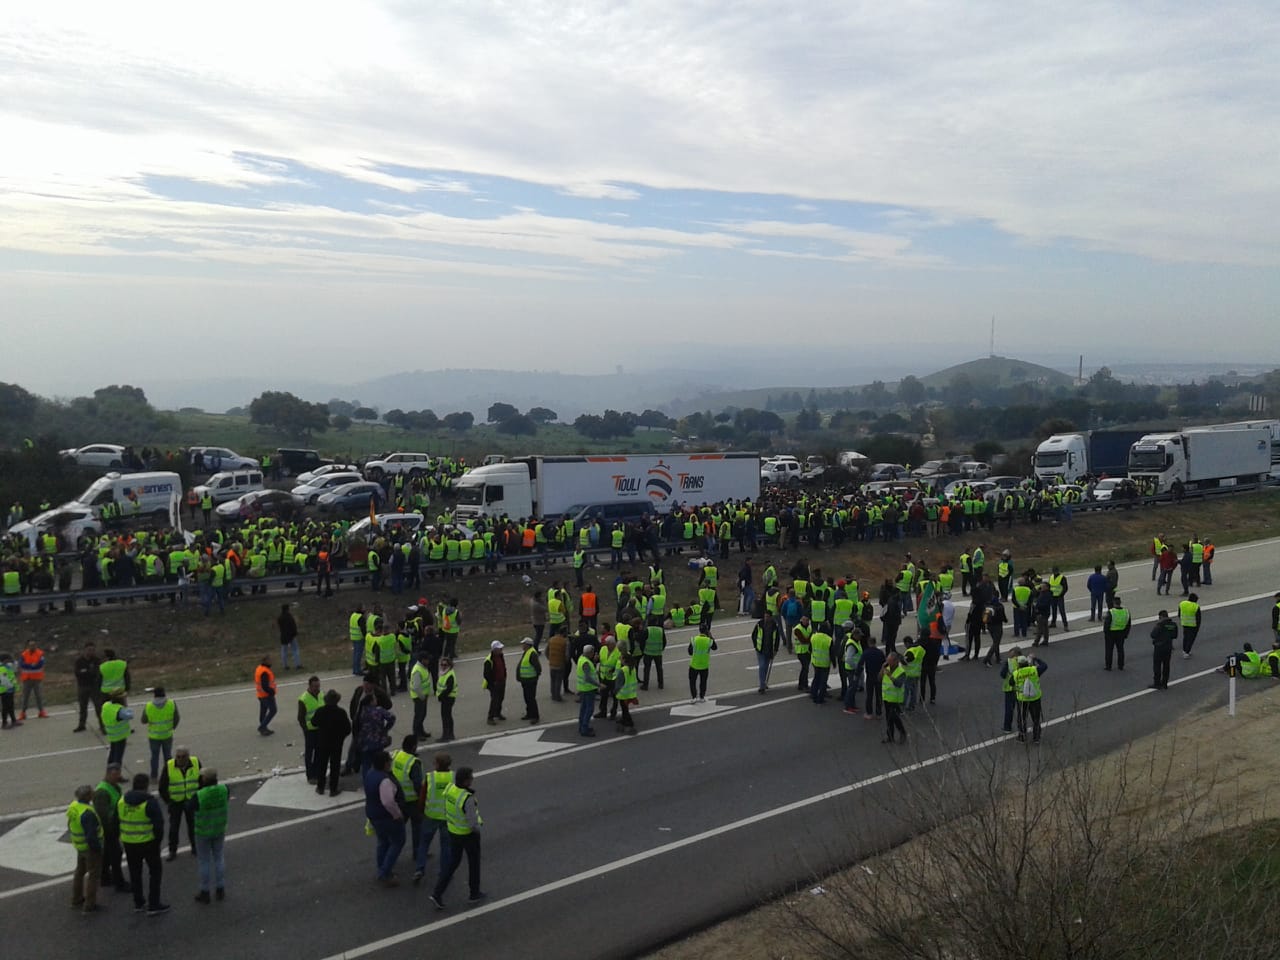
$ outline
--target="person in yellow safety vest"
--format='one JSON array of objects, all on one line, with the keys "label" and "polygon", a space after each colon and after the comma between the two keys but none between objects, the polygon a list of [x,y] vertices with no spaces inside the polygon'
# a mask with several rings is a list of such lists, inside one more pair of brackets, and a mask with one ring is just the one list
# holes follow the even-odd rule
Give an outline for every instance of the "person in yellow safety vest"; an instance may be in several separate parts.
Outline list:
[{"label": "person in yellow safety vest", "polygon": [[705,702],[709,674],[710,654],[719,648],[707,629],[702,628],[692,637],[688,645],[688,654],[690,658],[688,672],[691,703],[696,702]]},{"label": "person in yellow safety vest", "polygon": [[480,888],[481,868],[481,852],[480,829],[483,824],[473,788],[473,770],[465,766],[458,769],[452,786],[445,794],[446,829],[450,853],[443,863],[437,882],[430,898],[437,910],[444,910],[444,894],[465,853],[469,872],[469,903],[477,903],[486,896]]},{"label": "person in yellow safety vest", "polygon": [[[145,772],[134,775],[131,788],[116,803],[121,842],[128,865],[132,892],[136,911],[144,911],[153,916],[165,913],[170,909],[161,899],[162,865],[160,853],[160,838],[164,832],[164,817],[159,799],[149,791],[151,780]],[[148,896],[144,899],[142,880],[144,865],[148,876]]]},{"label": "person in yellow safety vest", "polygon": [[900,732],[904,743],[908,737],[902,718],[902,708],[905,698],[906,672],[896,652],[888,652],[877,679],[881,685],[881,694],[885,710],[886,724],[886,733],[881,743],[895,743],[895,734]]},{"label": "person in yellow safety vest", "polygon": [[69,805],[66,812],[67,825],[71,843],[76,853],[76,865],[73,875],[71,907],[91,914],[98,910],[97,896],[102,866],[105,834],[104,829],[92,804],[93,788],[85,783],[76,788],[73,801]]},{"label": "person in yellow safety vest", "polygon": [[522,689],[526,712],[521,718],[532,724],[540,723],[540,715],[536,697],[538,681],[542,670],[541,661],[532,637],[524,637],[521,641],[521,651],[517,668],[517,677]]},{"label": "person in yellow safety vest", "polygon": [[439,608],[438,625],[444,641],[444,653],[451,660],[456,659],[461,622],[461,617],[458,605],[458,599],[454,597],[449,599],[447,603],[442,603]]},{"label": "person in yellow safety vest", "polygon": [[194,815],[187,802],[194,796],[199,787],[200,761],[184,746],[178,746],[172,759],[167,761],[160,778],[158,789],[159,797],[168,805],[169,819],[168,841],[169,845],[168,861],[176,860],[179,835],[183,818],[187,823],[187,831],[191,854],[195,857]]},{"label": "person in yellow safety vest", "polygon": [[422,850],[424,855],[428,856],[432,838],[439,834],[442,853],[447,853],[448,835],[446,817],[446,797],[453,783],[452,762],[450,754],[442,751],[435,754],[433,760],[433,769],[424,775],[424,787],[423,792],[425,796]]},{"label": "person in yellow safety vest", "polygon": [[424,647],[418,653],[409,676],[408,690],[413,708],[412,732],[420,741],[430,737],[430,733],[425,729],[428,701],[434,689],[435,683],[431,668],[431,652]]},{"label": "person in yellow safety vest", "polygon": [[314,721],[316,713],[323,705],[319,676],[312,675],[308,680],[307,687],[298,697],[296,718],[303,735],[304,745],[304,768],[308,783],[314,785],[319,782],[323,775],[318,763],[319,743],[319,733]]},{"label": "person in yellow safety vest", "polygon": [[107,764],[123,762],[129,736],[132,731],[130,722],[134,716],[134,712],[125,705],[123,694],[116,694],[103,703],[100,714],[100,721],[105,730],[109,748]]},{"label": "person in yellow safety vest", "polygon": [[1055,627],[1060,616],[1061,618],[1063,631],[1069,631],[1065,607],[1065,598],[1069,589],[1067,577],[1060,572],[1059,568],[1055,565],[1051,570],[1048,580],[1052,602],[1050,627]]},{"label": "person in yellow safety vest", "polygon": [[1150,552],[1153,560],[1151,577],[1152,581],[1156,581],[1159,570],[1159,566],[1160,556],[1165,546],[1164,535],[1155,535],[1152,539]]},{"label": "person in yellow safety vest", "polygon": [[1202,613],[1197,594],[1193,592],[1185,599],[1179,602],[1179,622],[1182,629],[1182,659],[1191,659],[1191,651],[1201,626],[1202,618]]},{"label": "person in yellow safety vest", "polygon": [[904,701],[906,712],[913,712],[918,702],[920,679],[923,671],[925,652],[925,647],[917,641],[906,647],[902,661],[907,680],[904,690],[905,696]]},{"label": "person in yellow safety vest", "polygon": [[1041,739],[1042,695],[1041,677],[1048,669],[1047,663],[1040,659],[1024,655],[1019,657],[1012,674],[1014,691],[1018,709],[1018,741],[1025,742],[1027,730],[1027,718],[1031,718],[1033,743],[1039,744]]},{"label": "person in yellow safety vest", "polygon": [[453,660],[447,656],[440,659],[439,674],[436,685],[436,695],[440,706],[442,728],[441,742],[448,742],[454,739],[453,707],[456,699],[458,690],[456,676],[453,669]]},{"label": "person in yellow safety vest", "polygon": [[413,884],[419,884],[424,876],[427,856],[426,844],[427,838],[425,827],[425,808],[427,799],[426,780],[421,760],[417,756],[418,739],[411,734],[403,738],[401,748],[392,755],[391,773],[400,787],[404,797],[406,817],[410,821],[412,850],[414,861]]},{"label": "person in yellow safety vest", "polygon": [[1112,597],[1108,602],[1108,608],[1103,617],[1104,659],[1104,669],[1108,671],[1112,669],[1113,653],[1119,670],[1124,670],[1125,652],[1124,644],[1130,633],[1131,623],[1129,610],[1123,607],[1120,597]]},{"label": "person in yellow safety vest", "polygon": [[1243,651],[1228,658],[1227,665],[1228,670],[1233,659],[1238,665],[1240,676],[1247,679],[1256,679],[1264,676],[1263,669],[1264,669],[1262,657],[1255,651],[1250,643],[1246,642],[1243,646]]},{"label": "person in yellow safety vest", "polygon": [[827,685],[831,664],[833,638],[819,621],[817,625],[809,637],[810,655],[810,662],[813,668],[813,679],[810,685],[811,700],[817,705],[826,702]]},{"label": "person in yellow safety vest", "polygon": [[813,631],[810,619],[807,615],[802,615],[799,621],[792,630],[792,647],[800,666],[800,671],[797,689],[803,692],[809,692],[809,674],[811,651],[810,639]]},{"label": "person in yellow safety vest", "polygon": [[589,643],[582,647],[575,666],[575,688],[579,704],[578,732],[582,736],[591,737],[596,735],[591,723],[594,713],[594,705],[599,683],[595,647]]},{"label": "person in yellow safety vest", "polygon": [[1276,679],[1280,679],[1280,639],[1276,639],[1273,643],[1271,648],[1262,659],[1261,668],[1262,675]]},{"label": "person in yellow safety vest", "polygon": [[153,780],[160,776],[161,763],[169,761],[173,753],[173,740],[174,732],[181,721],[176,702],[167,698],[164,686],[156,686],[153,691],[153,699],[143,707],[141,722],[148,726],[151,774]]}]

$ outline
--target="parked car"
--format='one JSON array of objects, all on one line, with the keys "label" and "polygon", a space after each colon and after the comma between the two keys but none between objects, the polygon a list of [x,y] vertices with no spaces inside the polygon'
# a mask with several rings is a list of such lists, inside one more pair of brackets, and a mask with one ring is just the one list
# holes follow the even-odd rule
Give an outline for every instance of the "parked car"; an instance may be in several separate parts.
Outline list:
[{"label": "parked car", "polygon": [[303,473],[315,470],[323,466],[332,464],[333,460],[323,459],[314,449],[288,448],[277,448],[272,466],[278,468],[280,476],[295,477]]},{"label": "parked car", "polygon": [[990,481],[980,480],[962,479],[948,483],[943,492],[948,499],[954,498],[958,489],[963,486],[970,488],[976,496],[981,497],[991,490],[996,489],[996,485]]},{"label": "parked car", "polygon": [[909,472],[912,477],[923,478],[930,478],[940,474],[960,473],[960,467],[958,462],[949,460],[935,460],[926,461]]},{"label": "parked car", "polygon": [[365,564],[370,542],[378,536],[385,536],[394,540],[400,531],[405,531],[414,536],[427,529],[423,515],[416,512],[396,513],[379,513],[375,515],[377,522],[376,526],[370,522],[370,518],[366,516],[352,524],[348,529],[345,536],[348,563],[357,567]]},{"label": "parked car", "polygon": [[905,466],[894,463],[875,463],[869,475],[869,479],[874,481],[909,479],[910,473]]},{"label": "parked car", "polygon": [[799,483],[803,472],[801,465],[794,457],[779,457],[766,462],[761,466],[760,475],[761,483],[784,484],[792,484]]},{"label": "parked car", "polygon": [[317,479],[332,473],[361,473],[361,468],[357,465],[351,464],[331,463],[300,474],[295,477],[296,485],[308,484]]},{"label": "parked car", "polygon": [[321,513],[343,515],[363,513],[368,512],[372,496],[375,509],[383,505],[386,497],[380,484],[370,481],[359,481],[345,484],[324,492],[317,499],[316,506]]},{"label": "parked car", "polygon": [[27,520],[20,521],[8,529],[8,534],[26,538],[28,549],[35,555],[42,551],[42,539],[44,535],[52,533],[58,538],[60,552],[75,549],[80,537],[86,534],[97,536],[102,532],[102,526],[94,508],[86,504],[73,501],[43,512]]},{"label": "parked car", "polygon": [[1018,488],[1023,482],[1024,478],[1010,475],[999,475],[985,477],[986,481],[994,484],[1004,490],[1010,490]]},{"label": "parked car", "polygon": [[343,485],[363,480],[360,472],[332,472],[323,474],[308,482],[298,484],[290,492],[294,500],[300,505],[314,505],[322,493]]},{"label": "parked car", "polygon": [[212,474],[226,470],[259,469],[260,465],[258,460],[240,455],[226,447],[200,446],[194,446],[189,448],[188,453],[191,465],[195,466],[197,453],[201,456],[202,472]]},{"label": "parked car", "polygon": [[246,493],[264,489],[263,473],[255,468],[251,469],[219,472],[210,477],[206,483],[195,486],[193,490],[197,498],[203,498],[207,491],[215,505],[236,499]]},{"label": "parked car", "polygon": [[276,517],[285,520],[293,519],[301,513],[301,508],[288,492],[276,489],[265,489],[247,493],[217,506],[214,511],[221,522],[233,522],[237,520],[252,520],[262,516]]},{"label": "parked car", "polygon": [[990,473],[990,467],[986,462],[969,460],[960,462],[960,472],[964,477],[974,479],[986,479]]},{"label": "parked car", "polygon": [[364,474],[372,481],[378,481],[385,477],[403,474],[409,477],[417,477],[429,472],[432,466],[432,459],[426,452],[397,452],[380,459],[371,460],[365,464]]},{"label": "parked car", "polygon": [[79,466],[120,469],[126,466],[126,446],[106,443],[89,445],[78,448],[67,449],[59,451],[59,456],[74,463]]},{"label": "parked car", "polygon": [[1108,478],[1099,481],[1092,489],[1092,500],[1099,502],[1126,501],[1136,500],[1139,496],[1139,491],[1135,482],[1127,478]]}]

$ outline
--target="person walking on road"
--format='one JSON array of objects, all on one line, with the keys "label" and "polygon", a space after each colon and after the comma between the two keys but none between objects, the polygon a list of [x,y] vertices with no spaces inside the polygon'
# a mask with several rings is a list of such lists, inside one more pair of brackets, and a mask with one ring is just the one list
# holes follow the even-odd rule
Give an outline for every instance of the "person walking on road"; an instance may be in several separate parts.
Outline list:
[{"label": "person walking on road", "polygon": [[228,818],[229,792],[227,787],[219,783],[217,770],[210,767],[200,771],[198,788],[189,802],[189,807],[194,817],[195,848],[198,865],[199,890],[194,899],[200,903],[209,904],[211,885],[214,897],[220,901],[225,899],[225,874],[224,845]]},{"label": "person walking on road", "polygon": [[430,899],[437,910],[444,910],[444,894],[464,855],[467,857],[469,874],[469,902],[476,903],[486,896],[480,888],[481,868],[481,850],[480,829],[483,823],[473,789],[473,770],[469,767],[459,767],[454,783],[446,796],[446,821],[448,833],[448,852],[441,865],[441,871]]},{"label": "person walking on road", "polygon": [[74,662],[73,668],[76,684],[78,711],[78,723],[73,732],[85,732],[89,706],[93,706],[95,715],[99,713],[101,704],[99,665],[101,661],[96,651],[96,645],[91,641],[86,643],[81,654]]},{"label": "person walking on road", "polygon": [[626,654],[620,668],[615,695],[621,714],[617,727],[618,731],[630,734],[636,734],[636,728],[630,713],[631,706],[637,704],[639,687],[638,670],[639,658],[633,654]]},{"label": "person walking on road", "polygon": [[710,654],[719,648],[707,629],[700,627],[687,645],[687,653],[690,658],[688,672],[691,702],[705,702],[709,674]]},{"label": "person walking on road", "polygon": [[578,731],[581,736],[592,737],[596,735],[591,723],[598,686],[598,675],[595,663],[595,647],[589,644],[583,647],[575,669],[576,688],[579,698],[579,706]]},{"label": "person walking on road", "polygon": [[303,735],[304,751],[304,768],[308,783],[314,785],[323,777],[317,766],[318,742],[317,731],[314,722],[315,713],[323,706],[320,690],[320,679],[313,674],[308,680],[307,687],[298,697],[296,719]]},{"label": "person walking on road", "polygon": [[771,612],[766,610],[752,630],[752,642],[756,652],[759,685],[758,692],[763,695],[768,689],[772,663],[779,650],[780,642],[778,626]]},{"label": "person walking on road", "polygon": [[271,661],[269,656],[264,656],[255,670],[254,679],[255,694],[258,701],[259,712],[258,731],[260,735],[267,736],[275,732],[268,727],[277,712],[275,677],[270,665]]},{"label": "person walking on road", "polygon": [[410,826],[411,851],[415,867],[413,882],[416,886],[424,877],[426,856],[424,821],[427,795],[426,782],[422,763],[417,754],[417,739],[412,734],[403,738],[401,749],[392,754],[391,772],[404,796],[404,812]]},{"label": "person walking on road", "polygon": [[[145,912],[150,916],[159,916],[171,908],[161,900],[162,864],[160,853],[160,839],[164,833],[164,817],[159,799],[149,792],[150,780],[146,773],[138,773],[133,778],[131,790],[123,795],[117,806],[121,842],[128,865],[135,908],[135,912]],[[143,880],[144,866],[148,877],[147,897],[143,892]]]},{"label": "person walking on road", "polygon": [[1182,659],[1189,659],[1201,625],[1202,610],[1198,602],[1198,595],[1192,591],[1187,598],[1179,602],[1179,621],[1182,631]]},{"label": "person walking on road", "polygon": [[377,838],[375,853],[376,881],[388,888],[400,885],[393,869],[406,841],[405,820],[405,799],[403,791],[391,773],[392,757],[386,750],[378,750],[373,756],[368,770],[363,775],[365,798],[365,814]]},{"label": "person walking on road", "polygon": [[908,738],[902,718],[902,710],[906,695],[906,670],[902,665],[896,652],[890,652],[887,656],[877,679],[881,688],[886,720],[886,733],[881,743],[895,743],[895,732],[901,732],[903,743]]},{"label": "person walking on road", "polygon": [[1013,646],[1009,653],[1009,659],[1001,664],[1000,676],[1004,703],[1004,710],[1002,726],[1003,732],[1012,732],[1017,702],[1013,675],[1023,654],[1020,646]]},{"label": "person walking on road", "polygon": [[1041,659],[1023,655],[1018,657],[1012,676],[1015,695],[1017,699],[1018,713],[1018,742],[1026,742],[1027,720],[1031,720],[1033,743],[1039,744],[1041,739],[1042,709],[1042,694],[1041,677],[1048,669],[1047,664]]},{"label": "person walking on road", "polygon": [[338,784],[343,757],[343,743],[352,731],[350,719],[346,711],[340,706],[341,696],[339,692],[332,689],[325,694],[323,705],[317,709],[313,717],[316,733],[316,793],[321,794],[325,793],[327,775],[329,796],[337,796],[340,791]]},{"label": "person walking on road", "polygon": [[1150,633],[1153,649],[1153,682],[1150,686],[1151,689],[1164,690],[1168,687],[1170,667],[1173,645],[1178,635],[1178,627],[1170,618],[1167,610],[1159,610],[1157,621]]},{"label": "person walking on road", "polygon": [[424,860],[430,857],[430,848],[433,837],[439,835],[442,858],[448,856],[448,833],[446,821],[446,798],[453,784],[453,775],[451,771],[452,757],[446,752],[437,752],[433,759],[433,770],[425,774],[424,779],[425,798],[421,853]]},{"label": "person walking on road", "polygon": [[67,824],[71,842],[76,852],[76,866],[73,874],[71,906],[86,913],[96,912],[99,908],[97,897],[103,858],[105,831],[92,803],[94,789],[86,784],[77,787],[72,801],[66,811]]},{"label": "person walking on road", "polygon": [[1104,669],[1109,672],[1112,668],[1113,656],[1118,670],[1124,670],[1125,658],[1124,644],[1129,635],[1131,623],[1129,610],[1123,607],[1120,597],[1111,597],[1108,602],[1108,609],[1103,617],[1104,659]]},{"label": "person walking on road", "polygon": [[530,637],[523,637],[521,643],[521,653],[517,668],[517,677],[521,686],[525,707],[525,714],[520,718],[532,724],[540,723],[540,715],[537,699],[537,689],[542,669],[541,662],[534,639]]},{"label": "person walking on road", "polygon": [[174,733],[180,722],[180,715],[176,702],[167,698],[164,686],[156,686],[153,691],[153,699],[143,706],[141,722],[148,726],[148,743],[150,751],[150,775],[153,781],[159,778],[162,765],[172,758]]},{"label": "person walking on road", "polygon": [[178,746],[174,758],[166,762],[158,787],[159,796],[167,804],[169,817],[168,843],[169,847],[168,860],[172,861],[176,859],[182,820],[186,818],[191,854],[196,855],[194,817],[188,802],[195,794],[199,786],[200,764],[198,758],[192,756],[186,746]]},{"label": "person walking on road", "polygon": [[131,732],[131,721],[134,715],[133,711],[124,704],[124,694],[115,694],[104,703],[100,716],[101,723],[106,732],[106,737],[108,744],[108,764],[119,764],[123,762],[126,750],[128,738]]}]

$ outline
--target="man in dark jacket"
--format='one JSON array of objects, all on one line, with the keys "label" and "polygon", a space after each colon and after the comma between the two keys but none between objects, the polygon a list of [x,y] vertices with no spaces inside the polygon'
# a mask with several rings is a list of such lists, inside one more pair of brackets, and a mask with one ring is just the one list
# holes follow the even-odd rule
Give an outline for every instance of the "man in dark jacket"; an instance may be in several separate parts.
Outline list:
[{"label": "man in dark jacket", "polygon": [[759,676],[759,693],[764,694],[768,688],[767,682],[772,662],[779,649],[780,640],[778,627],[771,612],[766,611],[760,621],[752,629],[752,641],[756,651]]},{"label": "man in dark jacket", "polygon": [[1174,641],[1178,635],[1178,627],[1170,618],[1166,609],[1158,612],[1158,618],[1150,633],[1153,646],[1153,672],[1154,678],[1150,688],[1161,690],[1167,689],[1169,680],[1170,664]]},{"label": "man in dark jacket", "polygon": [[73,667],[76,682],[79,713],[78,724],[73,732],[81,732],[85,730],[89,704],[93,704],[95,714],[99,712],[101,705],[100,686],[101,682],[98,667],[100,661],[94,642],[87,642],[82,653],[75,661]]},{"label": "man in dark jacket", "polygon": [[324,793],[327,772],[329,796],[337,796],[340,792],[338,784],[342,756],[343,742],[352,732],[351,722],[347,714],[340,706],[341,696],[336,690],[330,690],[325,695],[323,705],[316,710],[313,719],[317,741],[315,765],[316,777],[316,790],[319,795]]},{"label": "man in dark jacket", "polygon": [[[133,777],[132,788],[118,803],[120,835],[129,870],[136,913],[146,911],[149,916],[161,915],[169,910],[169,905],[161,902],[162,862],[160,852],[160,839],[164,834],[164,816],[159,798],[149,792],[150,778],[146,773],[138,773]],[[144,899],[142,881],[144,863],[148,873],[148,897]]]}]

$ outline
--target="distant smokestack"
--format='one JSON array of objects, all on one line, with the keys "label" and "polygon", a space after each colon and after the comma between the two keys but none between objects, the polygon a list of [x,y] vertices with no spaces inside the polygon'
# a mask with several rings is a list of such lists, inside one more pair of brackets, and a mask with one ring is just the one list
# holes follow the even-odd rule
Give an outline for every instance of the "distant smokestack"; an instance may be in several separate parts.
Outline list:
[{"label": "distant smokestack", "polygon": [[1079,355],[1079,363],[1077,383],[1079,384],[1083,384],[1083,355]]}]

